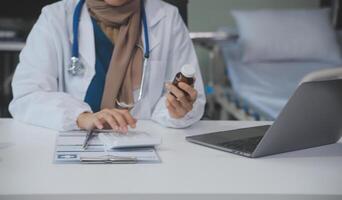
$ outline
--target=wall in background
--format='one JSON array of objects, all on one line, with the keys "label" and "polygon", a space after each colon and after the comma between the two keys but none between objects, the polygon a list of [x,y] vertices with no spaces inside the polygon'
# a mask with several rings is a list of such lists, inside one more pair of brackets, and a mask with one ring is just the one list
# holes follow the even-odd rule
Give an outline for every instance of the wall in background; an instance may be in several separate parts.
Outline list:
[{"label": "wall in background", "polygon": [[[274,8],[278,9],[295,8],[315,8],[319,6],[319,0],[189,0],[189,6],[188,19],[190,31],[196,32],[207,31],[216,31],[219,27],[226,26],[234,26],[234,20],[230,14],[230,10],[239,9],[255,9]],[[209,63],[208,53],[204,49],[197,48],[196,50],[199,58],[199,62],[201,67],[203,71],[207,71],[206,67]]]},{"label": "wall in background", "polygon": [[191,31],[214,31],[219,27],[223,25],[228,26],[234,25],[234,21],[230,14],[230,10],[239,9],[252,9],[275,8],[279,9],[288,8],[313,8],[319,6],[319,0],[189,0],[189,27]]}]

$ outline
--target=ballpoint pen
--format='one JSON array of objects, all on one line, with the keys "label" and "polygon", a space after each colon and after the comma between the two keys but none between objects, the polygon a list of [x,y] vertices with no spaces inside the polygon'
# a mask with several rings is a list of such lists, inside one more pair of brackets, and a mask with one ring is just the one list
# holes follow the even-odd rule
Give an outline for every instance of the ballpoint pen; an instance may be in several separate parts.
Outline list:
[{"label": "ballpoint pen", "polygon": [[93,135],[94,131],[92,130],[90,130],[87,134],[84,142],[82,146],[82,149],[85,150],[86,150],[89,144],[89,142]]}]

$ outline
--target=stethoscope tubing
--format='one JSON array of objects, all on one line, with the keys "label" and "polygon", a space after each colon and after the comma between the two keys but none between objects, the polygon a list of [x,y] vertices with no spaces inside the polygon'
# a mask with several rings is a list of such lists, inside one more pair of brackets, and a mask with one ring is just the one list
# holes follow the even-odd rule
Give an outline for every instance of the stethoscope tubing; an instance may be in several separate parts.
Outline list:
[{"label": "stethoscope tubing", "polygon": [[76,6],[73,17],[73,38],[72,53],[72,57],[78,58],[79,56],[79,26],[82,10],[83,6],[85,2],[85,0],[80,0],[78,4]]}]

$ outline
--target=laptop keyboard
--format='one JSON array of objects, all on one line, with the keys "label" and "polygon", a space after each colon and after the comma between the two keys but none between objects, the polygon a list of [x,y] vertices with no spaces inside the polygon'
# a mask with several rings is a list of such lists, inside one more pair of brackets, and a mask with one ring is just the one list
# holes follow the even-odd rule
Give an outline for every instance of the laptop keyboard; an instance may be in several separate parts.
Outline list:
[{"label": "laptop keyboard", "polygon": [[262,138],[262,136],[257,136],[259,137],[254,137],[237,140],[230,141],[226,142],[220,143],[217,145],[226,148],[243,152],[248,153],[253,153],[253,152],[261,140]]}]

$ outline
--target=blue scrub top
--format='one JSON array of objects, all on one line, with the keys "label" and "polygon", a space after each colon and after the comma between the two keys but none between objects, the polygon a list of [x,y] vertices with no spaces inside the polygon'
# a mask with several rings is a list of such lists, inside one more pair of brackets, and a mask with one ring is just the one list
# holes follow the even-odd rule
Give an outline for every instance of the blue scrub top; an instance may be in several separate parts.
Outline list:
[{"label": "blue scrub top", "polygon": [[104,87],[107,73],[110,63],[114,46],[113,44],[101,29],[97,23],[94,19],[92,19],[93,29],[94,27],[95,49],[96,60],[95,65],[95,75],[92,80],[87,90],[86,95],[84,101],[89,104],[93,112],[97,112],[101,110],[101,104]]}]

